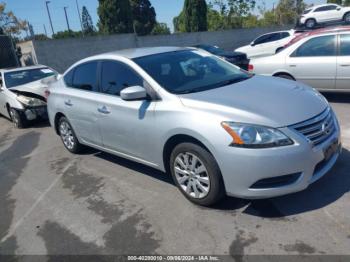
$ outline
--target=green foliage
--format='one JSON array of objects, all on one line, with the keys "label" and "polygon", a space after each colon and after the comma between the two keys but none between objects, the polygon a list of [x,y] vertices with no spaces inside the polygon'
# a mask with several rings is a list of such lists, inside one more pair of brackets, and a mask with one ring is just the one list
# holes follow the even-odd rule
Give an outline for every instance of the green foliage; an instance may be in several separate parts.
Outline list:
[{"label": "green foliage", "polygon": [[133,25],[132,12],[129,0],[99,0],[99,4],[98,9],[99,20],[98,25],[100,32],[107,34],[120,33],[133,33]]},{"label": "green foliage", "polygon": [[22,31],[26,30],[28,25],[26,21],[23,21],[17,18],[12,11],[6,11],[6,3],[0,3],[0,26],[2,33],[12,35],[19,35]]},{"label": "green foliage", "polygon": [[153,29],[151,33],[153,35],[167,35],[171,33],[169,28],[166,23],[156,23],[156,24]]},{"label": "green foliage", "polygon": [[132,11],[134,28],[137,34],[140,35],[146,35],[151,33],[153,29],[157,22],[156,21],[156,13],[154,8],[151,4],[149,0],[130,0],[131,7]]},{"label": "green foliage", "polygon": [[56,33],[53,35],[52,36],[53,39],[60,39],[73,38],[82,37],[82,33],[81,31],[77,32],[70,30],[66,30],[64,31],[60,31]]},{"label": "green foliage", "polygon": [[193,32],[206,31],[207,29],[207,5],[205,0],[185,0],[183,11],[184,18],[185,31],[188,32]]},{"label": "green foliage", "polygon": [[342,5],[342,2],[344,1],[340,0],[327,0],[327,3],[332,3],[340,5]]},{"label": "green foliage", "polygon": [[225,20],[225,18],[219,11],[215,10],[210,7],[208,7],[207,19],[208,27],[208,31],[215,31],[222,30],[226,29]]},{"label": "green foliage", "polygon": [[45,40],[49,40],[49,38],[44,34],[38,34],[34,35],[34,40],[40,41]]},{"label": "green foliage", "polygon": [[350,0],[345,0],[343,4],[345,6],[350,6]]},{"label": "green foliage", "polygon": [[181,13],[180,12],[179,16],[173,18],[174,31],[177,32],[186,32],[184,17],[184,13],[182,10]]},{"label": "green foliage", "polygon": [[96,31],[96,30],[93,23],[92,19],[86,7],[84,6],[83,5],[82,12],[82,25],[84,33],[90,35],[95,33]]}]

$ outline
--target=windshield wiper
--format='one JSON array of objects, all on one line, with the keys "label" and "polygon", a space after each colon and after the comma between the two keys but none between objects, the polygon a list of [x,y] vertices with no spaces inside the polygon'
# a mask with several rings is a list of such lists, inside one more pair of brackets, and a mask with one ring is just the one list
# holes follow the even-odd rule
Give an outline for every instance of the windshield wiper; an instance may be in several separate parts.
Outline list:
[{"label": "windshield wiper", "polygon": [[186,94],[193,93],[197,92],[204,91],[221,87],[236,83],[249,79],[251,77],[241,77],[239,78],[229,79],[218,83],[206,86],[202,86],[187,90],[185,90],[177,92],[177,94]]}]

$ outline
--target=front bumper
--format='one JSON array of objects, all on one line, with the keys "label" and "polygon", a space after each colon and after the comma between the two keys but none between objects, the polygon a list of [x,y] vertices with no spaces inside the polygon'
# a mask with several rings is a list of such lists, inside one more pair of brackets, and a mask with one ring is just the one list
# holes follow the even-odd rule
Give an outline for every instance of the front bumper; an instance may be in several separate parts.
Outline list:
[{"label": "front bumper", "polygon": [[[289,137],[294,140],[295,144],[290,146],[264,149],[250,149],[230,147],[229,146],[219,153],[216,157],[222,173],[227,195],[243,198],[253,199],[274,197],[300,191],[306,189],[309,185],[322,177],[332,168],[341,152],[340,128],[337,123],[335,132],[323,143],[316,146],[312,146],[303,135],[288,127],[280,129]],[[285,183],[276,183],[272,186],[263,187],[264,182],[279,181],[282,177],[288,178],[294,178],[294,180],[286,180]],[[331,145],[333,149],[332,154],[325,159],[325,152]],[[254,187],[258,184],[260,186]]]},{"label": "front bumper", "polygon": [[47,120],[48,118],[47,107],[45,106],[42,106],[38,107],[27,107],[21,110],[21,112],[25,118],[26,120],[30,121],[38,119]]}]

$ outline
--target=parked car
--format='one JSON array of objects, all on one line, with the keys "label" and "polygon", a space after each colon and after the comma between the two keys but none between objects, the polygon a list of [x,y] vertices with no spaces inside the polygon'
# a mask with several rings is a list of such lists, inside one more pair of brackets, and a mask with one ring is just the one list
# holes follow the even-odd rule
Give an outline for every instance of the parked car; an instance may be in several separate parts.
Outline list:
[{"label": "parked car", "polygon": [[216,46],[206,45],[203,44],[194,46],[195,48],[199,48],[218,56],[235,65],[236,65],[245,70],[248,70],[249,60],[246,54],[241,52],[226,51]]},{"label": "parked car", "polygon": [[197,49],[170,47],[160,47],[125,50],[86,58],[70,67],[61,79],[52,84],[48,101],[48,110],[50,122],[68,150],[76,154],[86,145],[171,173],[176,185],[189,200],[200,205],[210,205],[220,200],[225,194],[245,198],[264,198],[287,194],[305,189],[311,183],[322,177],[335,163],[340,151],[340,132],[337,119],[326,99],[319,93],[306,85],[283,79],[252,75],[213,55]]},{"label": "parked car", "polygon": [[305,10],[303,14],[300,18],[300,25],[304,25],[308,28],[314,28],[318,24],[322,24],[331,22],[342,21],[346,23],[350,23],[350,7],[343,7],[336,4],[324,4],[322,5],[317,5],[312,7]]},{"label": "parked car", "polygon": [[283,46],[287,43],[294,37],[295,31],[290,29],[289,31],[281,31],[268,33],[260,36],[251,42],[250,44],[236,49],[235,52],[242,52],[246,54],[250,58],[260,56],[265,56],[272,55],[276,53],[281,49],[283,49]]},{"label": "parked car", "polygon": [[250,71],[259,74],[269,76],[276,76],[299,81],[309,85],[320,90],[327,91],[327,90],[350,91],[350,30],[338,31],[315,34],[302,38],[276,55],[264,58],[259,58],[251,60],[250,65]]},{"label": "parked car", "polygon": [[47,118],[45,91],[47,90],[50,80],[54,80],[58,73],[52,69],[46,66],[38,65],[40,66],[34,66],[9,69],[0,69],[0,114],[12,120],[15,127],[22,128],[26,126],[29,122],[38,118]]}]

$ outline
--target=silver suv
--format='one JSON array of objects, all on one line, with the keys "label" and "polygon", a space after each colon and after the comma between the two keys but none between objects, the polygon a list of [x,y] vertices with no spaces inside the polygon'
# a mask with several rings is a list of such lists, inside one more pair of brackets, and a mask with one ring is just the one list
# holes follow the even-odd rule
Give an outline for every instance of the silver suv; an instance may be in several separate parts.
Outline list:
[{"label": "silver suv", "polygon": [[86,145],[171,173],[176,185],[189,200],[201,205],[210,205],[221,199],[225,194],[245,198],[261,198],[277,196],[302,190],[325,174],[334,164],[340,152],[340,131],[336,117],[324,97],[315,90],[300,83],[270,77],[254,76],[223,60],[204,51],[190,48],[161,47],[126,50],[90,57],[75,64],[51,87],[48,99],[48,110],[50,121],[69,152],[77,153]]}]

